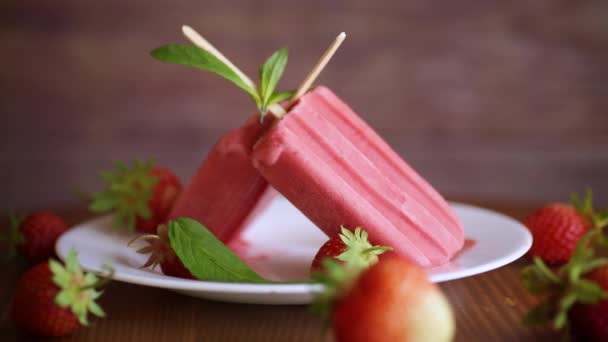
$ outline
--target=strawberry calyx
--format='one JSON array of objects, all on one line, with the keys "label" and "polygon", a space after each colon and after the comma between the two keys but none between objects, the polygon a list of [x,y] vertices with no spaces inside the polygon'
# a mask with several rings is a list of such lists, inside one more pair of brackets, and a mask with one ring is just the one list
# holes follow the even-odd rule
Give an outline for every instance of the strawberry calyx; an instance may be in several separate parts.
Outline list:
[{"label": "strawberry calyx", "polygon": [[334,304],[340,297],[344,293],[349,289],[361,273],[365,270],[378,262],[378,256],[394,248],[386,246],[374,246],[368,240],[368,233],[360,227],[356,227],[353,233],[341,225],[341,233],[338,235],[347,248],[342,253],[333,258],[326,258],[321,261],[323,266],[322,271],[313,272],[312,277],[313,281],[320,283],[325,286],[322,291],[316,295],[310,309],[315,314],[321,318],[327,327],[329,323]]},{"label": "strawberry calyx", "polygon": [[99,174],[107,186],[104,189],[93,194],[91,203],[89,209],[95,212],[114,212],[113,227],[118,228],[124,226],[130,231],[134,230],[137,216],[146,220],[152,216],[152,212],[148,206],[148,202],[153,196],[153,190],[159,179],[151,173],[153,166],[153,161],[143,162],[137,159],[130,169],[125,163],[119,162],[114,162],[114,171],[103,171]]},{"label": "strawberry calyx", "polygon": [[140,268],[144,268],[151,267],[151,269],[155,269],[160,263],[162,263],[166,255],[170,250],[167,225],[158,225],[157,231],[157,235],[151,234],[140,235],[129,241],[128,246],[131,247],[138,241],[143,241],[148,244],[135,252],[142,254],[149,254],[149,258],[147,260]]},{"label": "strawberry calyx", "polygon": [[105,317],[105,313],[101,307],[96,303],[96,299],[102,295],[102,292],[96,289],[110,281],[113,275],[114,271],[110,266],[104,264],[104,268],[109,272],[106,276],[99,278],[93,273],[83,271],[78,261],[77,253],[75,249],[71,249],[65,262],[65,266],[52,258],[49,262],[49,267],[53,274],[53,282],[60,288],[55,298],[55,302],[58,306],[69,309],[77,318],[80,324],[84,325],[88,325],[88,312],[98,317]]},{"label": "strawberry calyx", "polygon": [[357,271],[349,268],[347,264],[341,264],[331,258],[326,258],[322,261],[323,267],[323,271],[313,273],[312,280],[323,285],[323,290],[316,294],[314,299],[310,307],[310,311],[317,316],[324,322],[325,328],[328,326],[335,301],[339,298],[340,294],[345,292],[352,284],[359,274],[361,270]]},{"label": "strawberry calyx", "polygon": [[348,268],[362,270],[374,264],[378,261],[378,256],[393,249],[387,246],[373,246],[368,240],[368,233],[360,227],[355,228],[354,233],[343,226],[341,226],[341,233],[338,235],[346,247],[345,251],[335,257],[335,258],[344,262]]},{"label": "strawberry calyx", "polygon": [[25,238],[20,229],[20,226],[23,220],[22,218],[14,214],[10,214],[8,217],[9,221],[9,225],[7,230],[5,234],[0,235],[0,241],[4,242],[6,250],[6,258],[10,260],[17,255],[17,250],[18,246],[25,243]]},{"label": "strawberry calyx", "polygon": [[584,217],[591,225],[591,230],[596,230],[599,232],[595,237],[593,242],[601,247],[608,248],[608,239],[603,229],[608,226],[608,210],[598,211],[594,208],[593,201],[593,194],[591,189],[588,189],[583,199],[581,199],[575,194],[571,194],[571,203],[580,215]]},{"label": "strawberry calyx", "polygon": [[550,268],[538,257],[534,257],[534,263],[524,268],[521,274],[521,280],[524,287],[533,295],[542,297],[541,301],[527,313],[523,320],[525,325],[534,325],[552,322],[553,327],[557,330],[568,329],[568,312],[576,303],[593,304],[608,298],[608,293],[597,284],[583,276],[600,267],[608,265],[608,258],[596,256],[594,242],[598,240],[598,236],[602,231],[593,228],[579,240],[574,254],[567,264],[554,271]]}]

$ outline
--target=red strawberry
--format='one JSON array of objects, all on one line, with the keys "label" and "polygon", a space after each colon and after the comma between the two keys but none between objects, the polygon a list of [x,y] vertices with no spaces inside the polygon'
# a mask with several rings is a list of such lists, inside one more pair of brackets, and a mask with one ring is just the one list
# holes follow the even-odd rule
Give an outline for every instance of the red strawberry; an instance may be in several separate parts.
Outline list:
[{"label": "red strawberry", "polygon": [[136,217],[136,228],[142,232],[151,233],[155,233],[159,224],[163,223],[169,214],[177,198],[181,191],[182,186],[178,178],[172,172],[167,169],[159,168],[153,168],[151,174],[159,179],[153,189],[153,194],[147,205],[150,209],[153,217],[146,219],[140,216]]},{"label": "red strawberry", "polygon": [[1,239],[7,240],[10,256],[14,255],[16,251],[30,262],[39,262],[55,255],[54,250],[55,243],[59,237],[66,231],[68,227],[65,221],[50,211],[37,211],[28,215],[25,219],[21,221],[14,216],[10,216],[10,225],[8,234]]},{"label": "red strawberry", "polygon": [[72,250],[67,259],[65,267],[58,262],[53,260],[36,265],[24,274],[19,281],[14,295],[11,312],[11,318],[17,327],[32,334],[44,336],[64,336],[72,333],[82,325],[88,325],[87,316],[88,312],[100,317],[105,315],[103,311],[94,301],[102,294],[93,288],[106,281],[99,281],[93,273],[83,273],[78,262],[76,252]]},{"label": "red strawberry", "polygon": [[[393,254],[388,254],[380,259],[380,261],[364,271],[336,292],[331,317],[335,341],[355,342],[360,341],[370,342],[381,341],[451,341],[454,335],[454,320],[449,303],[438,287],[429,281],[423,269]],[[329,266],[328,271],[340,274],[337,278],[343,278],[344,273],[349,268],[335,264]]]},{"label": "red strawberry", "polygon": [[590,273],[587,277],[589,279],[595,282],[601,286],[604,290],[608,291],[608,266],[603,266],[597,269],[596,269]]},{"label": "red strawberry", "polygon": [[105,189],[94,194],[90,209],[96,212],[115,212],[114,226],[119,227],[125,224],[130,231],[135,227],[140,231],[154,234],[158,225],[164,222],[182,188],[180,181],[171,171],[163,168],[154,168],[151,162],[145,163],[136,160],[134,167],[130,169],[123,163],[115,163],[115,172],[102,172],[101,176],[108,185]]},{"label": "red strawberry", "polygon": [[588,232],[590,228],[590,221],[574,207],[570,205],[557,203],[545,206],[537,210],[525,219],[524,223],[533,235],[533,244],[529,252],[530,257],[534,257],[538,256],[548,264],[553,265],[557,265],[565,263],[572,257],[577,243],[584,234]]},{"label": "red strawberry", "polygon": [[[608,298],[607,298],[595,304],[579,304],[575,305],[569,315],[573,333],[583,340],[588,341],[608,341]],[[603,266],[593,271],[587,278],[593,281],[601,287],[604,291],[608,291],[608,266]]]},{"label": "red strawberry", "polygon": [[144,240],[148,245],[138,250],[137,253],[150,254],[149,258],[142,267],[147,267],[152,266],[153,269],[159,264],[163,274],[176,277],[188,279],[197,279],[191,273],[183,264],[179,258],[172,249],[169,242],[167,225],[162,224],[158,226],[157,235],[144,235],[137,237],[128,244],[130,245],[139,240]]},{"label": "red strawberry", "polygon": [[365,268],[370,265],[376,262],[378,258],[377,256],[393,248],[382,246],[373,246],[368,240],[368,234],[359,227],[355,229],[354,233],[341,226],[341,233],[332,237],[321,246],[314,258],[311,265],[311,273],[322,271],[324,270],[323,261],[328,258],[332,258],[342,263],[350,261],[362,263],[361,268]]}]

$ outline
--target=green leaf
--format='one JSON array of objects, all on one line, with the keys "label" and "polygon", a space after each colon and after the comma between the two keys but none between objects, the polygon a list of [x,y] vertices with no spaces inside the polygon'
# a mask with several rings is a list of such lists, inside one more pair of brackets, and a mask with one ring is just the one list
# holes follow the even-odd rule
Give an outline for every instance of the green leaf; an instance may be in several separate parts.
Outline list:
[{"label": "green leaf", "polygon": [[59,306],[64,308],[70,306],[72,302],[72,298],[70,293],[69,291],[64,289],[60,292],[59,292],[55,298],[55,303]]},{"label": "green leaf", "polygon": [[577,294],[572,292],[565,295],[559,302],[559,308],[558,312],[553,321],[553,325],[556,330],[560,330],[564,328],[567,324],[568,312],[572,306],[576,303],[577,299]]},{"label": "green leaf", "polygon": [[68,256],[66,260],[66,269],[68,273],[73,274],[82,274],[82,272],[78,259],[78,255],[76,250],[72,248],[69,252]]},{"label": "green leaf", "polygon": [[264,64],[260,67],[260,85],[259,85],[262,107],[267,108],[270,99],[274,93],[274,91],[283,73],[288,60],[288,52],[287,48],[281,48],[268,58]]},{"label": "green leaf", "polygon": [[577,283],[573,285],[574,287],[573,291],[576,295],[577,299],[582,303],[587,304],[593,304],[607,297],[607,295],[600,285],[592,281],[584,279],[580,279]]},{"label": "green leaf", "polygon": [[549,300],[545,300],[534,307],[525,315],[522,321],[524,325],[529,326],[539,325],[547,323],[551,321],[554,311],[553,303]]},{"label": "green leaf", "polygon": [[531,293],[535,295],[541,295],[549,293],[559,288],[561,282],[548,268],[536,265],[529,265],[522,270],[521,279],[523,286]]},{"label": "green leaf", "polygon": [[131,168],[122,162],[113,162],[114,170],[101,172],[100,174],[106,184],[104,189],[93,194],[89,209],[95,212],[113,212],[114,216],[113,227],[118,228],[126,226],[128,230],[132,231],[135,227],[135,220],[137,216],[146,219],[152,216],[148,206],[148,202],[153,196],[155,186],[158,182],[160,178],[153,174],[153,161],[146,161],[136,160]]},{"label": "green leaf", "polygon": [[0,241],[3,241],[6,247],[6,259],[9,260],[16,256],[17,252],[18,246],[25,243],[25,238],[21,231],[20,227],[22,220],[22,218],[14,214],[9,214],[9,225],[7,230],[0,237]]},{"label": "green leaf", "polygon": [[88,310],[93,314],[98,317],[105,317],[106,315],[104,311],[96,302],[92,301],[88,303]]},{"label": "green leaf", "polygon": [[218,58],[206,51],[196,46],[170,44],[158,48],[152,51],[151,55],[160,61],[195,67],[205,71],[208,71],[216,74],[231,82],[247,92],[250,95],[259,102],[259,97],[256,90],[251,87],[245,82],[241,78],[237,73]]},{"label": "green leaf", "polygon": [[272,94],[268,100],[267,106],[271,106],[273,104],[278,103],[291,98],[295,93],[295,89],[290,91],[282,92],[276,92]]},{"label": "green leaf", "polygon": [[78,259],[76,250],[72,248],[69,253],[67,258],[65,267],[58,262],[51,259],[49,262],[49,267],[53,275],[53,281],[60,288],[54,299],[56,304],[61,307],[69,308],[83,326],[88,324],[87,313],[91,312],[97,316],[102,317],[106,314],[103,311],[94,301],[102,294],[94,288],[101,286],[109,281],[114,272],[111,270],[107,278],[99,280],[94,273],[83,272]]},{"label": "green leaf", "polygon": [[63,288],[63,287],[67,287],[69,285],[70,275],[60,263],[52,259],[50,260],[49,261],[49,267],[51,270],[53,274],[53,279],[54,283]]},{"label": "green leaf", "polygon": [[109,196],[104,192],[94,194],[94,199],[89,207],[90,210],[94,212],[106,212],[114,208],[115,204],[116,204],[116,200],[110,196]]},{"label": "green leaf", "polygon": [[199,279],[206,280],[232,282],[254,282],[258,283],[267,281],[255,272],[227,247],[220,241],[205,227],[193,219],[187,218],[179,218],[168,223],[168,233],[171,246],[186,268],[195,276]]}]

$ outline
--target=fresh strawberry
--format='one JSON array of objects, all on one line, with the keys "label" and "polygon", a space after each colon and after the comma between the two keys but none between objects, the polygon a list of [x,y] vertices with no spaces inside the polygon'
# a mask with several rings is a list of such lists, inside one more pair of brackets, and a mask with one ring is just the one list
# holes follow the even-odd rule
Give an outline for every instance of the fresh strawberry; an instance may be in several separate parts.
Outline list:
[{"label": "fresh strawberry", "polygon": [[524,223],[533,235],[533,244],[529,252],[530,257],[539,257],[548,264],[553,265],[559,265],[567,262],[571,257],[579,240],[590,228],[590,221],[570,205],[557,203],[545,206],[537,210],[525,219]]},{"label": "fresh strawberry", "polygon": [[598,303],[592,304],[576,304],[573,308],[569,315],[573,333],[578,336],[581,340],[588,341],[608,341],[608,266],[602,266],[589,274],[587,278],[599,285],[606,293],[606,298]]},{"label": "fresh strawberry", "polygon": [[54,249],[55,243],[59,237],[66,231],[68,227],[65,221],[50,211],[38,211],[30,213],[25,219],[20,220],[15,216],[10,216],[10,224],[8,234],[0,238],[7,243],[9,257],[14,256],[17,252],[31,262],[39,262],[54,256]]},{"label": "fresh strawberry", "polygon": [[588,341],[603,342],[608,341],[608,300],[604,300],[595,304],[578,304],[574,306],[569,316],[572,327],[572,333],[580,339],[580,341]]},{"label": "fresh strawberry", "polygon": [[125,225],[131,231],[134,227],[141,232],[153,234],[156,230],[157,226],[165,221],[177,197],[181,193],[182,186],[178,178],[170,171],[163,168],[153,167],[152,162],[144,163],[137,160],[131,170],[123,163],[115,163],[115,172],[102,172],[101,176],[108,185],[105,189],[94,194],[90,209],[96,212],[114,212],[114,226],[119,227]]},{"label": "fresh strawberry", "polygon": [[585,341],[608,341],[608,265],[608,258],[601,257],[596,255],[596,248],[604,246],[605,242],[603,238],[603,226],[606,220],[596,220],[591,230],[580,239],[571,259],[563,266],[557,269],[551,269],[538,256],[534,260],[534,264],[525,268],[522,273],[522,282],[530,293],[541,298],[538,304],[530,310],[524,319],[524,323],[531,325],[541,324],[551,322],[556,330],[560,330],[570,326],[573,333],[584,338]]},{"label": "fresh strawberry", "polygon": [[587,276],[587,278],[591,280],[600,285],[604,290],[608,291],[608,266],[603,266],[596,269]]},{"label": "fresh strawberry", "polygon": [[148,234],[137,237],[128,244],[131,245],[137,241],[142,240],[146,242],[147,246],[141,248],[136,252],[144,254],[150,254],[149,258],[142,267],[152,267],[153,270],[159,264],[163,274],[176,277],[188,279],[197,279],[191,273],[183,264],[171,247],[168,236],[168,230],[166,225],[162,224],[158,226],[157,235]]},{"label": "fresh strawberry", "polygon": [[332,258],[342,263],[349,261],[354,261],[362,263],[361,267],[364,268],[376,262],[379,255],[393,248],[382,246],[373,246],[368,240],[368,234],[359,227],[355,229],[354,233],[344,227],[341,227],[341,232],[327,240],[320,248],[314,258],[311,265],[311,273],[323,271],[323,261],[328,258]]},{"label": "fresh strawberry", "polygon": [[603,240],[602,244],[608,245],[608,240],[603,233],[603,229],[608,223],[608,211],[597,212],[593,206],[592,193],[589,189],[582,201],[575,195],[571,196],[571,205],[558,203],[547,205],[537,210],[525,219],[524,223],[529,229],[533,236],[533,244],[529,252],[530,257],[539,257],[548,265],[562,265],[570,260],[576,247],[578,241],[591,229],[598,231],[593,240]]},{"label": "fresh strawberry", "polygon": [[88,325],[88,311],[101,318],[106,315],[95,301],[102,293],[94,289],[107,281],[105,279],[99,280],[93,273],[84,273],[80,267],[75,250],[71,250],[65,266],[54,260],[36,265],[24,274],[19,281],[14,295],[11,312],[11,318],[17,327],[32,334],[43,336],[64,336],[72,333],[82,325]]},{"label": "fresh strawberry", "polygon": [[[326,289],[332,296],[329,318],[332,324],[335,341],[355,342],[360,341],[370,342],[381,341],[451,341],[454,335],[455,325],[450,305],[438,287],[431,283],[423,269],[391,253],[384,256],[376,263],[356,276],[351,278],[349,267],[335,263],[325,263],[331,280]],[[321,297],[323,303],[327,304],[327,298]],[[336,288],[336,278],[339,284]]]}]

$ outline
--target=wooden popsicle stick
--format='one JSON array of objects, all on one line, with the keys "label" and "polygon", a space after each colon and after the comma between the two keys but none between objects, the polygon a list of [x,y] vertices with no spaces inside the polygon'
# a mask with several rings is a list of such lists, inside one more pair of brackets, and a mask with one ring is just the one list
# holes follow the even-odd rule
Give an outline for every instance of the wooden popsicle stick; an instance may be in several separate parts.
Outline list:
[{"label": "wooden popsicle stick", "polygon": [[346,37],[345,32],[341,32],[330,46],[325,52],[315,66],[310,72],[298,88],[295,93],[291,98],[290,103],[292,103],[307,92],[322,71],[331,59]]},{"label": "wooden popsicle stick", "polygon": [[[213,55],[233,70],[241,79],[245,83],[253,89],[258,89],[254,82],[217,49],[207,40],[191,27],[183,24],[182,29],[183,34],[195,45]],[[272,114],[279,118],[286,114],[285,109],[278,104],[273,104],[268,109]]]},{"label": "wooden popsicle stick", "polygon": [[237,67],[227,58],[199,33],[189,26],[183,24],[182,29],[183,34],[195,45],[213,55],[220,60],[234,71],[239,77],[245,83],[253,89],[258,89],[254,82]]}]

